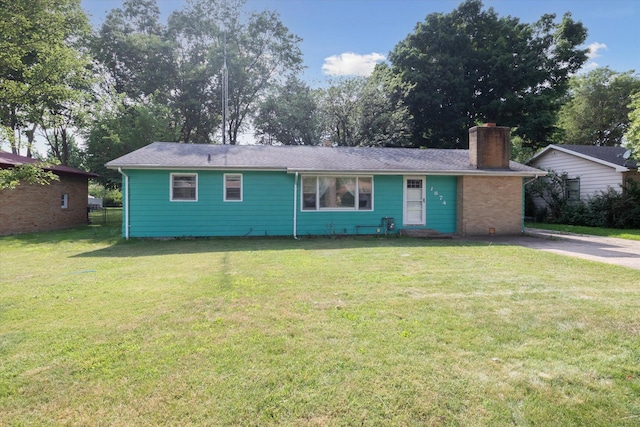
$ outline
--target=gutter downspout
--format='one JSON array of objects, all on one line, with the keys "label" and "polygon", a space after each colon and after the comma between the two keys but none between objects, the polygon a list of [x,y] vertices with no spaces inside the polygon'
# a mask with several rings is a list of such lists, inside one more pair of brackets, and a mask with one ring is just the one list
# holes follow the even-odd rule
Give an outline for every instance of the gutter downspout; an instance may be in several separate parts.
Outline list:
[{"label": "gutter downspout", "polygon": [[298,175],[298,171],[296,171],[294,179],[294,198],[293,209],[294,207],[293,214],[293,238],[297,240],[298,239],[297,234],[297,187]]},{"label": "gutter downspout", "polygon": [[119,166],[118,171],[124,178],[125,197],[123,201],[124,203],[124,209],[125,219],[124,223],[125,231],[125,239],[129,241],[129,176],[125,174]]}]

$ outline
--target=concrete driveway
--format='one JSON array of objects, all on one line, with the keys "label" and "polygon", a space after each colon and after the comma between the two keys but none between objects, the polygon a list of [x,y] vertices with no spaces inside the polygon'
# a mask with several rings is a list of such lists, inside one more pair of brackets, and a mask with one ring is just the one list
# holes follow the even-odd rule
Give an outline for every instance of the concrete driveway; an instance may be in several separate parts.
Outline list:
[{"label": "concrete driveway", "polygon": [[640,241],[636,241],[613,238],[562,233],[538,229],[526,228],[524,236],[494,237],[476,237],[469,240],[518,245],[534,249],[606,263],[613,264],[640,270]]}]

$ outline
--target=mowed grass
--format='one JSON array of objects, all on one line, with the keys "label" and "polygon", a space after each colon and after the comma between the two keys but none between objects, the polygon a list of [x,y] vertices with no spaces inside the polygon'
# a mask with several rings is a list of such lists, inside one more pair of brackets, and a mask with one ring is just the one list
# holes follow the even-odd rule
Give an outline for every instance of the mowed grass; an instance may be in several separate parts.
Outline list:
[{"label": "mowed grass", "polygon": [[0,425],[101,425],[110,426],[185,425],[372,426],[387,425],[534,426],[631,426],[640,424],[640,275],[638,271],[509,246],[403,238],[283,239],[121,240],[117,226],[107,224],[66,231],[0,238]]},{"label": "mowed grass", "polygon": [[640,240],[640,229],[623,229],[603,228],[597,227],[577,226],[561,224],[531,223],[527,223],[526,226],[532,228],[536,228],[555,231],[572,233],[607,237],[620,238],[628,240]]}]

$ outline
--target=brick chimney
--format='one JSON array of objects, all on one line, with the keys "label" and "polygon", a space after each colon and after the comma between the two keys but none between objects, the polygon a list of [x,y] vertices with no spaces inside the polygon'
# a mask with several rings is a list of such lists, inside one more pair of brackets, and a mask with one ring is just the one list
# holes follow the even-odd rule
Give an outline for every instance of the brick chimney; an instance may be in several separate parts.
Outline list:
[{"label": "brick chimney", "polygon": [[510,127],[496,126],[496,123],[487,123],[486,125],[473,127],[469,129],[469,153],[471,165],[479,169],[509,169],[510,151]]}]

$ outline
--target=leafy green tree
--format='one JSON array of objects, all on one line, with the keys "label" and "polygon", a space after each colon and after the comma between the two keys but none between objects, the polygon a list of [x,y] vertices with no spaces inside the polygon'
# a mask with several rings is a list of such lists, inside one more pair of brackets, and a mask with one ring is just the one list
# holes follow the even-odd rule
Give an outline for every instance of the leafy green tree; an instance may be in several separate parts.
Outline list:
[{"label": "leafy green tree", "polygon": [[89,58],[81,48],[81,44],[90,31],[87,18],[80,6],[80,0],[14,0],[2,3],[0,10],[0,125],[2,129],[1,137],[8,141],[13,153],[18,153],[22,147],[21,133],[27,136],[27,154],[31,155],[31,147],[37,127],[42,125],[44,111],[57,108],[77,96],[78,90],[77,82],[86,78]]},{"label": "leafy green tree", "polygon": [[407,91],[399,77],[393,74],[386,64],[379,64],[367,79],[360,92],[359,101],[357,128],[357,137],[358,145],[371,146],[383,146],[398,147],[411,145],[412,119],[408,108],[404,103],[404,97]]},{"label": "leafy green tree", "polygon": [[144,100],[152,94],[160,102],[168,102],[175,78],[175,45],[168,39],[166,27],[160,23],[160,12],[155,0],[124,0],[122,7],[111,10],[107,15],[105,21],[91,43],[93,55],[97,62],[102,65],[101,71],[108,76],[107,81],[118,93],[127,95],[122,99],[126,104]]},{"label": "leafy green tree", "polygon": [[116,187],[120,184],[121,176],[115,171],[107,169],[104,165],[109,161],[156,141],[172,141],[176,140],[175,130],[169,124],[172,119],[170,109],[149,98],[148,102],[125,106],[121,99],[123,95],[114,94],[112,98],[107,98],[100,103],[98,108],[94,115],[93,123],[87,127],[85,138],[86,152],[86,166],[95,173],[99,174],[101,183],[110,188]]},{"label": "leafy green tree", "polygon": [[325,123],[328,128],[329,140],[333,145],[344,146],[357,146],[359,141],[358,134],[358,119],[360,115],[360,96],[366,83],[366,78],[362,77],[354,77],[333,81],[329,87],[324,91],[322,99],[321,108]]},{"label": "leafy green tree", "polygon": [[377,66],[371,76],[346,78],[332,81],[330,86],[322,92],[321,104],[321,116],[330,142],[334,145],[343,146],[411,146],[412,119],[408,108],[404,103],[406,88],[397,75],[393,74],[386,65],[381,64]]},{"label": "leafy green tree", "polygon": [[39,120],[41,132],[48,144],[48,156],[63,165],[83,169],[83,154],[77,142],[78,136],[87,124],[89,106],[93,100],[91,85],[95,82],[88,67],[83,74],[79,74],[69,81],[69,85],[74,90],[67,99],[61,102],[49,103],[41,113]]},{"label": "leafy green tree", "polygon": [[184,8],[171,14],[166,25],[160,23],[156,0],[125,0],[122,8],[110,12],[94,44],[95,56],[105,68],[116,91],[126,95],[122,100],[128,105],[138,102],[148,102],[148,96],[170,107],[173,117],[172,125],[176,130],[180,142],[209,143],[222,133],[221,112],[222,81],[220,74],[226,56],[229,73],[229,103],[228,120],[224,127],[230,143],[235,144],[240,131],[247,127],[247,122],[255,112],[260,99],[266,94],[269,87],[287,76],[300,70],[302,61],[299,45],[300,39],[289,32],[275,13],[267,11],[245,15],[243,11],[244,2],[239,0],[189,0]]},{"label": "leafy green tree", "polygon": [[245,129],[249,119],[255,113],[261,97],[266,94],[270,86],[302,70],[302,54],[299,47],[301,39],[289,32],[288,28],[281,22],[277,13],[270,11],[265,11],[258,13],[251,13],[246,22],[235,19],[225,22],[227,33],[227,60],[229,76],[229,118],[226,124],[227,139],[232,144],[236,144],[240,132]]},{"label": "leafy green tree", "polygon": [[575,22],[568,13],[557,23],[555,15],[544,15],[535,24],[525,24],[513,17],[501,17],[491,8],[484,10],[481,0],[467,0],[449,14],[436,13],[428,15],[424,22],[418,23],[414,32],[396,46],[389,56],[393,70],[410,89],[405,101],[414,120],[413,143],[420,146],[439,147],[464,147],[468,144],[467,129],[478,122],[487,121],[513,127],[528,145],[535,147],[543,144],[554,129],[560,98],[566,92],[569,76],[580,68],[586,59],[586,50],[579,47],[586,39],[586,30],[580,22]]},{"label": "leafy green tree", "polygon": [[571,78],[570,83],[569,100],[561,107],[559,125],[562,135],[560,142],[570,144],[607,146],[618,146],[622,144],[624,135],[629,125],[630,102],[632,95],[640,91],[640,81],[632,71],[621,73],[613,71],[608,68],[598,68],[584,75],[578,75]]},{"label": "leafy green tree", "polygon": [[170,15],[168,23],[168,37],[172,40],[175,47],[175,66],[176,78],[173,89],[173,95],[170,104],[175,116],[179,134],[179,141],[187,143],[211,143],[221,131],[222,125],[221,121],[222,89],[221,72],[224,61],[225,36],[222,27],[227,21],[235,22],[241,14],[241,5],[235,2],[211,0],[194,0],[187,3],[184,9],[175,12]]},{"label": "leafy green tree", "polygon": [[640,92],[639,92],[632,96],[631,102],[629,106],[630,110],[629,115],[629,126],[625,134],[625,139],[627,142],[627,146],[632,150],[634,158],[640,160]]},{"label": "leafy green tree", "polygon": [[50,164],[41,162],[36,162],[34,163],[27,163],[6,169],[0,169],[0,190],[7,189],[11,190],[22,184],[35,185],[47,185],[52,181],[59,180],[59,177],[45,168]]},{"label": "leafy green tree", "polygon": [[322,132],[317,96],[307,85],[295,77],[290,77],[283,86],[277,86],[258,107],[258,111],[254,120],[255,133],[261,143],[266,144],[280,143],[286,145],[317,145],[321,142]]}]

